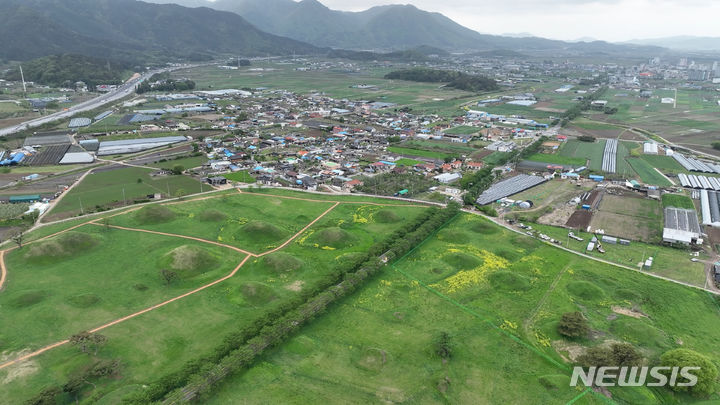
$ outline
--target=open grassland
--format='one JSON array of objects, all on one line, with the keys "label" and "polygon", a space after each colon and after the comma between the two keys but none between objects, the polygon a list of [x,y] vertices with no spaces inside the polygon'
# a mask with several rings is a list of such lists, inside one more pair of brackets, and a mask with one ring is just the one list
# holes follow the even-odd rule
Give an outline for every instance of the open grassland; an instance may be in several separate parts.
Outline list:
[{"label": "open grassland", "polygon": [[186,176],[149,176],[154,170],[134,167],[107,170],[103,170],[90,174],[80,183],[64,196],[62,200],[50,211],[48,219],[54,219],[52,217],[69,216],[94,210],[98,207],[111,207],[122,206],[124,201],[130,203],[134,200],[143,200],[150,194],[160,193],[165,196],[176,196],[200,192],[202,187],[197,180]]},{"label": "open grassland", "polygon": [[546,163],[562,165],[573,166],[586,166],[586,160],[582,158],[570,157],[555,153],[551,154],[543,153],[535,153],[527,158],[527,160]]},{"label": "open grassland", "polygon": [[[312,402],[320,400],[348,403],[401,402],[426,403],[568,403],[583,392],[569,387],[570,366],[581,351],[611,341],[625,341],[635,346],[651,362],[668,349],[682,347],[701,352],[716,361],[720,358],[720,329],[720,311],[714,298],[707,293],[653,279],[639,273],[589,261],[503,229],[476,217],[462,215],[407,257],[391,267],[373,283],[280,346],[250,370],[227,380],[210,403],[219,404],[243,400],[251,403]],[[663,389],[623,387],[610,389],[615,403],[649,404],[660,403],[699,403],[703,401]],[[581,310],[595,332],[576,341],[567,341],[556,330],[562,313]],[[448,334],[453,354],[446,362],[434,353],[439,335]],[[580,397],[576,404],[604,403],[603,399],[590,392]],[[687,319],[697,319],[697,327],[687,328]],[[632,307],[641,315],[629,316]]]},{"label": "open grassland", "polygon": [[588,243],[592,238],[593,234],[579,230],[574,230],[575,235],[579,236],[584,241],[577,241],[568,237],[568,229],[538,224],[532,224],[534,228],[561,242],[563,246],[575,251],[594,257],[637,269],[641,268],[642,263],[649,257],[654,257],[653,265],[649,272],[662,276],[696,285],[701,287],[705,285],[706,280],[703,264],[691,262],[691,252],[688,250],[662,246],[635,241],[631,241],[631,245],[613,245],[603,244],[606,253],[599,253],[596,249],[590,252],[586,250]]},{"label": "open grassland", "polygon": [[660,173],[647,161],[641,158],[627,158],[628,163],[637,174],[642,182],[649,185],[660,186],[662,187],[667,186],[671,186],[672,184],[667,178]]},{"label": "open grassland", "polygon": [[672,207],[688,209],[695,209],[695,205],[692,199],[686,195],[676,194],[662,194],[662,202],[663,208],[668,207]]},{"label": "open grassland", "polygon": [[416,157],[420,157],[440,160],[454,156],[445,152],[440,152],[428,150],[393,146],[387,147],[387,151],[393,153],[404,156]]},{"label": "open grassland", "polygon": [[[359,197],[318,196],[317,208],[309,208],[296,199],[289,199],[293,206],[287,207],[274,204],[278,197],[248,194],[231,196],[252,201],[246,206],[237,205],[244,213],[263,205],[268,208],[264,220],[283,212],[312,214],[312,220],[332,205],[321,198],[347,201],[352,203],[339,205],[280,251],[247,260],[237,273],[221,283],[101,331],[109,340],[97,353],[88,355],[69,345],[60,346],[19,365],[0,370],[0,380],[7,382],[0,387],[0,396],[14,403],[20,403],[50,385],[62,384],[69,378],[99,361],[114,359],[121,360],[121,371],[118,377],[93,381],[96,387],[86,386],[82,398],[87,403],[115,403],[128,394],[163,375],[180,370],[186,362],[207,355],[233,331],[256,322],[332,272],[341,264],[367,250],[372,243],[385,237],[404,222],[411,220],[426,209],[421,206],[382,206],[371,203],[380,199],[364,198],[372,204],[354,203]],[[151,288],[143,291],[149,296],[158,283],[158,290],[172,292],[186,281],[173,282],[167,288],[154,268],[154,285],[143,279],[126,260],[142,258],[148,265],[170,266],[174,261],[162,254],[159,260],[137,251],[136,243],[143,249],[151,249],[150,239],[167,240],[179,246],[195,245],[213,252],[224,252],[219,257],[235,266],[244,256],[226,248],[170,236],[158,236],[136,231],[88,224],[75,232],[92,232],[104,237],[121,236],[134,242],[126,248],[113,240],[113,251],[105,250],[106,254],[118,254],[122,259],[104,257],[98,248],[89,249],[81,256],[90,260],[103,261],[101,274],[108,279],[96,285],[101,301],[98,305],[110,304],[109,297],[122,296],[122,302],[132,302],[134,306],[123,308],[118,315],[106,310],[104,321],[108,321],[131,312],[137,306],[149,306],[163,300],[162,296],[149,303],[126,291],[141,281]],[[11,346],[0,346],[4,362],[39,346],[26,341],[28,335],[23,328],[11,328],[0,322],[2,332],[12,329],[21,343]],[[67,305],[66,319],[78,319],[66,327],[52,332],[62,338],[88,327],[80,324],[85,310]],[[0,294],[0,300],[14,298],[14,284],[10,283]],[[42,321],[58,316],[48,310],[33,328],[42,331]],[[83,263],[72,263],[86,274],[91,273],[94,266]],[[313,198],[311,194],[273,190],[278,195],[292,195]],[[23,269],[23,262],[9,262],[9,273]],[[79,277],[67,279],[81,289],[87,285]],[[199,203],[185,202],[189,207],[177,211],[192,213]],[[92,296],[83,295],[75,300],[85,305],[93,301]],[[104,272],[123,272],[122,276],[113,281]],[[162,218],[166,211],[161,210],[145,218]],[[210,213],[206,220],[217,219],[215,211],[205,210],[200,213]],[[213,275],[214,281],[229,272],[231,268]],[[179,256],[185,258],[192,256],[183,250]],[[137,211],[125,215],[129,217],[141,213]],[[72,287],[67,294],[77,295]],[[15,326],[27,321],[15,320]],[[64,226],[71,226],[77,221],[71,221]],[[43,229],[45,234],[56,229]],[[177,250],[168,245],[169,252]],[[113,259],[112,266],[104,264]],[[179,222],[175,224],[180,229],[183,223]]]},{"label": "open grassland", "polygon": [[234,193],[196,201],[148,206],[128,214],[114,217],[111,221],[113,225],[179,234],[231,245],[256,253],[260,253],[278,246],[309,223],[324,211],[331,207],[333,203],[292,200],[249,194]]},{"label": "open grassland", "polygon": [[[242,258],[240,254],[223,248],[171,237],[130,232],[91,225],[86,225],[73,231],[42,241],[26,245],[7,254],[5,259],[9,274],[6,286],[0,296],[0,304],[4,309],[0,314],[0,351],[16,352],[40,347],[128,314],[184,292],[229,273]],[[159,273],[163,268],[177,273],[178,279],[168,287]]]},{"label": "open grassland", "polygon": [[594,171],[600,171],[602,168],[602,161],[605,144],[605,140],[601,140],[594,142],[583,142],[576,140],[569,140],[561,147],[558,153],[560,156],[564,156],[572,158],[578,158],[589,162],[588,168]]},{"label": "open grassland", "polygon": [[196,168],[201,166],[209,160],[203,155],[199,156],[192,156],[182,157],[178,159],[173,159],[167,160],[163,162],[158,162],[147,164],[151,167],[166,169],[171,170],[176,166],[181,166],[185,169],[189,169]]}]

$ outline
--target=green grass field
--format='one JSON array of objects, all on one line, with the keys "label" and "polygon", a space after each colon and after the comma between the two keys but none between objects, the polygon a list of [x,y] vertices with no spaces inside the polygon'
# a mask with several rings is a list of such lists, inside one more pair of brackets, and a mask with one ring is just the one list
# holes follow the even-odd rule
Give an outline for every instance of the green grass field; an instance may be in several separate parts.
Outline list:
[{"label": "green grass field", "polygon": [[[520,235],[514,234],[468,214],[461,216],[414,252],[381,275],[377,280],[281,345],[250,370],[230,378],[209,403],[222,405],[241,398],[251,403],[314,402],[320,400],[356,403],[395,402],[430,403],[568,403],[583,392],[568,386],[570,371],[565,368],[572,353],[613,340],[630,342],[652,361],[669,348],[690,348],[716,359],[720,358],[717,302],[708,294],[607,265],[591,262]],[[698,399],[661,389],[622,387],[610,388],[615,403],[702,403]],[[556,330],[561,314],[581,310],[596,332],[589,337],[567,342]],[[453,356],[444,363],[433,351],[433,343],[441,333],[449,334]],[[586,404],[605,403],[602,398],[589,392],[575,403]],[[635,318],[614,311],[634,307],[648,316]],[[697,328],[687,328],[687,319],[699,318]],[[667,311],[668,305],[678,310]]]},{"label": "green grass field", "polygon": [[674,194],[662,194],[662,202],[663,208],[668,207],[672,207],[688,209],[695,209],[695,205],[692,199],[686,195]]},{"label": "green grass field", "polygon": [[605,140],[600,140],[592,143],[579,141],[574,139],[566,142],[559,150],[558,154],[566,157],[582,159],[586,161],[590,160],[589,169],[595,171],[600,171],[602,167],[602,159],[605,146]]},{"label": "green grass field", "polygon": [[586,166],[586,160],[582,158],[563,156],[565,155],[555,154],[535,153],[527,158],[527,160],[532,161],[555,164],[561,165],[576,166]]},{"label": "green grass field", "polygon": [[480,131],[481,128],[468,126],[457,126],[444,131],[443,132],[447,134],[474,134]]},{"label": "green grass field", "polygon": [[256,182],[255,178],[250,175],[247,171],[243,170],[244,171],[240,171],[223,175],[227,179],[231,181],[239,182],[244,183],[254,183]]},{"label": "green grass field", "polygon": [[[253,322],[287,299],[301,293],[305,285],[312,285],[346,259],[366,250],[375,241],[392,232],[394,228],[423,211],[423,207],[400,207],[359,204],[348,204],[339,206],[280,252],[249,260],[235,276],[218,285],[102,331],[109,339],[96,355],[87,355],[68,345],[59,347],[25,364],[20,370],[12,368],[0,371],[0,376],[5,382],[0,388],[0,396],[13,403],[20,403],[49,385],[62,383],[79,370],[90,366],[97,360],[121,359],[121,373],[118,377],[93,381],[97,388],[86,387],[83,401],[91,403],[113,403],[139,387],[138,381],[152,382],[160,376],[178,370],[187,361],[205,355],[231,331]],[[100,245],[82,250],[77,258],[63,256],[61,261],[44,257],[42,271],[46,274],[76,272],[67,278],[49,277],[43,284],[28,291],[15,290],[21,269],[29,280],[35,270],[18,261],[14,252],[9,259],[10,283],[0,294],[0,305],[6,308],[0,316],[0,352],[12,359],[20,350],[37,348],[48,340],[60,339],[90,326],[109,321],[167,298],[156,291],[177,295],[190,288],[188,283],[214,280],[228,273],[243,256],[227,249],[185,239],[88,225],[77,229],[76,233],[95,235],[114,248],[102,250]],[[177,260],[167,254],[186,244],[208,249],[220,261],[217,267],[199,266],[205,272],[166,288],[157,272]],[[311,220],[331,205],[321,197],[357,201],[359,197],[318,196],[319,203],[284,200],[292,204],[292,208],[276,205],[277,197],[232,194],[233,198],[244,200],[235,206],[245,212],[262,206],[264,219],[276,215],[307,215]],[[205,221],[218,219],[212,209],[194,210],[207,206],[208,200],[204,204],[189,202],[177,205],[178,212],[198,212],[206,214]],[[313,198],[307,194],[277,190],[277,194]],[[37,322],[28,325],[18,317],[37,316]],[[64,311],[61,316],[40,306],[55,306]],[[61,325],[53,330],[43,330],[42,324]],[[183,251],[178,255],[185,260],[193,258]],[[382,203],[383,200],[362,197],[366,201]],[[24,323],[28,328],[7,327]],[[123,272],[120,278],[106,274]],[[138,245],[146,253],[137,255]],[[93,285],[87,285],[82,279],[92,280]],[[44,248],[40,253],[52,252],[51,248]],[[107,254],[121,257],[108,260]],[[45,234],[57,229],[42,229]]]},{"label": "green grass field", "polygon": [[418,164],[422,164],[423,162],[418,160],[405,158],[401,158],[403,159],[399,159],[394,162],[395,163],[399,166],[414,166]]},{"label": "green grass field", "polygon": [[320,203],[260,196],[251,194],[243,195],[232,194],[219,197],[170,205],[146,207],[135,212],[114,217],[110,222],[115,225],[191,236],[227,244],[248,250],[254,253],[261,253],[276,247],[302,228],[333,204],[324,202]]},{"label": "green grass field", "polygon": [[[0,351],[16,352],[30,348],[35,349],[170,298],[229,273],[242,258],[240,254],[227,249],[176,238],[111,229],[99,226],[86,225],[74,231],[15,250],[8,255],[6,261],[9,270],[8,287],[0,295],[0,306],[7,308],[0,313]],[[172,269],[180,276],[176,282],[166,287],[159,272],[162,268]],[[176,255],[184,256],[180,262],[176,262]]]},{"label": "green grass field", "polygon": [[159,162],[148,164],[149,167],[168,169],[173,169],[177,165],[181,166],[185,169],[189,169],[196,168],[201,166],[209,160],[204,156],[189,156],[176,159],[167,160],[164,162]]},{"label": "green grass field", "polygon": [[441,160],[447,157],[451,157],[453,155],[446,153],[433,151],[420,149],[409,148],[393,146],[390,146],[387,148],[388,152],[394,153],[400,155],[409,156],[413,156],[422,157]]},{"label": "green grass field", "polygon": [[638,175],[643,182],[649,185],[662,186],[671,186],[672,184],[669,180],[655,170],[655,168],[647,161],[641,158],[628,158],[627,161],[632,168]]},{"label": "green grass field", "polygon": [[69,192],[63,198],[49,213],[49,219],[57,215],[73,216],[80,213],[81,209],[88,213],[97,207],[122,206],[124,200],[130,203],[137,199],[145,199],[147,195],[158,193],[167,196],[169,190],[170,196],[201,192],[201,183],[187,176],[165,176],[151,177],[152,170],[132,167],[113,170],[107,170],[91,174]]}]

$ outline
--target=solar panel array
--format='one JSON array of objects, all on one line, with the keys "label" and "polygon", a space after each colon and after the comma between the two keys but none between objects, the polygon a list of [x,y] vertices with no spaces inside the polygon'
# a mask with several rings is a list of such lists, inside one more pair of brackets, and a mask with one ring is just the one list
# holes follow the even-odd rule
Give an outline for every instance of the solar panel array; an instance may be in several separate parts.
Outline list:
[{"label": "solar panel array", "polygon": [[547,181],[542,177],[522,174],[499,182],[489,188],[478,197],[476,201],[478,205],[483,205],[491,203],[503,198],[520,192]]},{"label": "solar panel array", "polygon": [[692,210],[669,207],[665,209],[665,228],[695,233],[700,234],[701,232],[697,213],[693,210]]},{"label": "solar panel array", "polygon": [[673,158],[687,170],[691,171],[709,173],[720,173],[720,165],[714,164],[709,162],[705,162],[692,158],[687,158],[679,153],[674,153]]},{"label": "solar panel array", "polygon": [[617,150],[618,146],[618,139],[608,139],[606,143],[603,157],[602,166],[602,171],[609,173],[615,173],[616,171]]},{"label": "solar panel array", "polygon": [[70,127],[68,128],[78,128],[88,126],[93,122],[90,118],[72,118],[68,126]]}]

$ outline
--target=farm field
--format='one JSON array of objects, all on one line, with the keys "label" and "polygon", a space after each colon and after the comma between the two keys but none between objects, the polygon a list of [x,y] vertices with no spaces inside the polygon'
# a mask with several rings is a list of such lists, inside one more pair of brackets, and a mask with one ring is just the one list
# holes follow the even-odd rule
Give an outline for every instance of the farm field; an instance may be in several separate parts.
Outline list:
[{"label": "farm field", "polygon": [[244,183],[254,183],[256,182],[255,178],[251,176],[248,172],[243,170],[241,171],[230,173],[222,176],[231,181],[239,182]]},{"label": "farm field", "polygon": [[121,206],[123,201],[123,189],[126,201],[131,202],[136,199],[145,199],[148,194],[160,193],[166,196],[169,190],[171,196],[176,196],[180,193],[185,194],[200,192],[202,187],[198,181],[186,176],[167,176],[151,177],[152,169],[129,167],[130,168],[104,169],[91,174],[69,192],[63,198],[48,214],[47,220],[70,216],[80,213],[82,208],[86,212],[93,210],[97,207],[116,206]]},{"label": "farm field", "polygon": [[662,232],[663,215],[660,202],[650,199],[639,197],[631,194],[621,196],[605,194],[598,208],[593,217],[591,224],[592,229],[604,229],[606,234],[634,240],[639,240],[647,242],[658,242]]},{"label": "farm field", "polygon": [[[249,87],[254,88],[265,87],[273,90],[290,89],[301,94],[305,94],[320,91],[334,98],[363,99],[370,99],[402,105],[412,105],[417,107],[437,110],[438,104],[446,103],[455,113],[461,103],[453,100],[454,98],[471,96],[473,93],[446,88],[436,83],[423,83],[382,79],[391,70],[387,69],[366,69],[359,72],[349,72],[339,70],[299,71],[294,69],[303,65],[283,65],[272,63],[255,62],[251,68],[233,71],[221,70],[216,67],[202,67],[189,70],[180,70],[173,74],[179,77],[189,77],[197,83],[196,90]],[[352,87],[359,84],[367,84],[377,88],[360,89]],[[265,71],[253,71],[253,70],[261,67]]]},{"label": "farm field", "polygon": [[178,165],[181,166],[185,169],[189,169],[196,168],[203,165],[209,160],[204,156],[190,156],[177,159],[171,159],[164,162],[151,163],[146,166],[157,168],[170,169]]},{"label": "farm field", "polygon": [[691,251],[633,241],[627,246],[619,245],[604,245],[607,252],[603,254],[594,250],[590,253],[586,250],[588,243],[594,235],[585,231],[574,230],[575,235],[581,237],[584,241],[577,241],[568,237],[568,229],[540,224],[531,224],[535,229],[561,241],[563,246],[575,251],[594,257],[630,267],[639,269],[641,264],[650,256],[654,257],[653,265],[649,272],[655,274],[701,287],[705,285],[706,280],[703,264],[691,262]]},{"label": "farm field", "polygon": [[421,157],[441,160],[447,157],[452,157],[453,155],[444,152],[440,152],[428,150],[409,148],[393,146],[390,146],[386,148],[388,152],[395,153],[399,155],[415,157]]},{"label": "farm field", "polygon": [[469,126],[459,126],[443,131],[444,133],[449,134],[474,134],[480,131],[481,128]]},{"label": "farm field", "polygon": [[692,199],[686,195],[674,194],[662,194],[662,202],[663,208],[670,207],[682,208],[687,209],[695,209],[695,205]]},{"label": "farm field", "polygon": [[[710,145],[720,132],[720,120],[716,119],[720,108],[716,102],[716,95],[707,90],[698,90],[677,88],[677,109],[671,104],[664,104],[660,102],[662,97],[675,97],[674,90],[656,90],[650,99],[643,99],[633,95],[629,95],[623,90],[613,90],[607,96],[613,105],[618,108],[618,112],[612,115],[598,114],[593,115],[592,119],[614,123],[629,125],[649,131],[677,144],[717,155],[717,151],[713,151]],[[624,93],[623,97],[616,96]]]},{"label": "farm field", "polygon": [[[222,404],[242,398],[250,402],[311,402],[329,398],[331,402],[498,403],[566,403],[578,396],[581,404],[605,403],[595,394],[567,388],[569,361],[585,349],[610,340],[630,342],[650,360],[675,347],[688,348],[719,359],[720,351],[714,342],[720,341],[720,332],[715,328],[720,318],[715,298],[705,293],[604,264],[594,263],[502,229],[482,219],[463,214],[404,259],[387,269],[376,281],[277,348],[254,367],[227,380],[209,403]],[[616,403],[650,404],[665,401],[672,403],[698,403],[702,400],[664,390],[625,387],[610,389]],[[570,343],[555,331],[562,313],[581,310],[597,333]],[[454,354],[445,362],[432,352],[433,343],[444,331],[451,339]],[[698,330],[688,331],[685,320],[700,316]],[[629,317],[631,306],[643,314]],[[667,311],[668,305],[679,310]]]},{"label": "farm field", "polygon": [[[160,307],[102,331],[109,341],[95,354],[88,355],[69,345],[61,346],[15,368],[0,369],[0,378],[13,382],[0,385],[0,396],[19,403],[51,384],[62,384],[76,372],[101,361],[122,360],[122,369],[120,377],[93,381],[97,388],[83,390],[84,400],[89,402],[106,401],[111,404],[140,387],[138,381],[151,383],[161,376],[179,370],[186,362],[207,355],[233,331],[257,321],[289,299],[301,293],[306,285],[312,285],[325,277],[341,263],[367,250],[372,243],[387,236],[399,225],[424,211],[423,206],[383,206],[381,199],[363,198],[371,204],[355,203],[358,198],[327,197],[349,202],[337,206],[323,217],[315,214],[335,205],[318,198],[317,208],[298,205],[299,200],[291,198],[295,214],[310,214],[319,221],[296,237],[281,251],[249,257],[238,272],[218,285]],[[182,245],[191,244],[232,253],[222,255],[223,260],[233,264],[227,271],[207,278],[215,280],[227,273],[247,255],[223,247],[171,236],[160,236],[128,229],[116,229],[112,223],[124,216],[131,217],[140,211],[132,211],[112,218],[110,227],[87,225],[73,231],[84,235],[86,227],[101,235],[125,237],[144,246],[152,246],[145,239],[158,238]],[[250,193],[233,197],[251,200],[259,206],[276,207],[277,197]],[[6,345],[3,338],[1,349],[3,362],[12,359],[19,352]],[[131,289],[134,272],[126,272],[125,277],[114,282]],[[0,299],[15,298],[12,282],[0,294]],[[37,344],[24,339],[18,349],[29,351],[38,348]],[[137,306],[156,304],[138,300],[131,294],[123,298]],[[80,319],[83,309],[69,307],[67,316]],[[83,256],[98,261],[97,250],[90,250]],[[3,332],[10,329],[23,338],[23,329],[0,327]],[[279,194],[296,194],[312,199],[312,195],[279,190]],[[8,265],[10,273],[23,265],[13,262]],[[55,332],[66,336],[79,330],[69,329]],[[153,283],[162,285],[162,279],[156,274]],[[97,289],[114,287],[107,284],[97,284]],[[279,207],[274,210],[278,214],[290,209]],[[83,285],[74,277],[67,281]],[[83,295],[82,304],[92,301]],[[118,261],[117,266],[130,266],[122,261]],[[123,309],[116,317],[131,312]],[[105,322],[114,319],[107,312]],[[148,266],[156,265],[154,260],[148,260]],[[126,252],[125,257],[139,257]],[[182,284],[171,283],[170,289]],[[90,273],[92,266],[85,266]]]},{"label": "farm field", "polygon": [[670,186],[673,184],[659,172],[647,161],[641,158],[627,158],[628,163],[638,175],[639,177],[645,184],[659,186]]},{"label": "farm field", "polygon": [[605,140],[599,140],[592,143],[579,141],[574,139],[568,141],[559,149],[558,154],[565,157],[583,159],[590,162],[588,168],[593,171],[600,171],[602,168],[602,159],[605,146]]},{"label": "farm field", "polygon": [[582,166],[586,165],[586,160],[581,158],[571,157],[565,156],[558,154],[537,153],[528,157],[527,160],[546,163],[571,166]]}]

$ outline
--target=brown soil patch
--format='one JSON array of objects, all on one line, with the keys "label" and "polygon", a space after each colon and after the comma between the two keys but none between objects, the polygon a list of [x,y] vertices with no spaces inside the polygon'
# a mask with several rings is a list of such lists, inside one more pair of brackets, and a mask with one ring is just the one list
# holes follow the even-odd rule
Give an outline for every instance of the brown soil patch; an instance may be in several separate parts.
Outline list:
[{"label": "brown soil patch", "polygon": [[285,289],[296,292],[300,292],[305,282],[300,280],[298,280],[294,282],[286,286],[285,285]]},{"label": "brown soil patch", "polygon": [[589,225],[592,220],[592,212],[584,210],[575,210],[566,222],[565,226],[571,228],[585,231]]},{"label": "brown soil patch", "polygon": [[611,308],[613,312],[619,314],[628,316],[639,319],[646,317],[648,317],[647,315],[639,311],[635,311],[635,310],[617,306],[612,306]]},{"label": "brown soil patch", "polygon": [[[7,367],[7,374],[5,378],[2,382],[2,384],[7,384],[17,379],[34,374],[39,368],[35,360],[26,360]],[[27,354],[31,353],[31,349],[26,349],[16,352],[3,352],[0,355],[0,364],[7,362]]]},{"label": "brown soil patch", "polygon": [[[568,362],[576,362],[579,356],[583,354],[586,348],[576,343],[572,343],[560,340],[551,342],[553,347],[560,356],[564,360]],[[562,353],[560,352],[567,352],[567,356]]]}]

